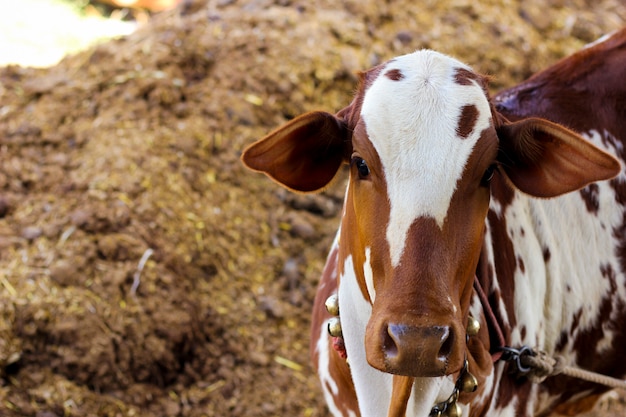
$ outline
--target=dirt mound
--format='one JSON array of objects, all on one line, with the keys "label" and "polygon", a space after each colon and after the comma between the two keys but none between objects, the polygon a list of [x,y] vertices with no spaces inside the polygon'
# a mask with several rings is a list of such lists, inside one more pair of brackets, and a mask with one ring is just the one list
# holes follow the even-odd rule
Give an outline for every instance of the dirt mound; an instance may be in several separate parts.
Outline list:
[{"label": "dirt mound", "polygon": [[341,184],[319,196],[290,195],[262,177],[245,171],[238,160],[241,148],[289,118],[311,109],[337,110],[349,102],[358,71],[401,53],[428,46],[453,55],[494,77],[493,88],[511,84],[626,22],[626,10],[619,0],[587,1],[459,1],[419,2],[247,0],[237,1],[186,2],[174,11],[159,15],[135,34],[65,59],[56,67],[44,70],[10,67],[0,69],[0,416],[216,416],[327,415],[308,361],[309,313],[317,280],[336,227],[342,196]]}]

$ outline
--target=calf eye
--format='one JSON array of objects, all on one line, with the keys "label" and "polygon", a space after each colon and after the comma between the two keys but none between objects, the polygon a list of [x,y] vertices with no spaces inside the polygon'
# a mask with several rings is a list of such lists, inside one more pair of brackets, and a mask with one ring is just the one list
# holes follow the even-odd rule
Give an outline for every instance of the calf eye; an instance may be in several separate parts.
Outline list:
[{"label": "calf eye", "polygon": [[370,170],[366,162],[362,158],[358,157],[354,157],[352,160],[352,165],[353,163],[356,167],[359,177],[359,178],[363,179],[369,176],[370,172]]},{"label": "calf eye", "polygon": [[481,180],[481,185],[488,185],[492,179],[495,171],[496,169],[496,164],[491,164],[485,172]]}]

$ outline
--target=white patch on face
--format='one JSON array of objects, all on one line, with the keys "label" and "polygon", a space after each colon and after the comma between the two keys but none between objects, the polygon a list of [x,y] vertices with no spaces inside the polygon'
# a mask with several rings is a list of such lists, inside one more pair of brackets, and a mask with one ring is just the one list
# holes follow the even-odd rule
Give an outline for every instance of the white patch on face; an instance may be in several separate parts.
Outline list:
[{"label": "white patch on face", "polygon": [[[442,228],[455,189],[471,153],[483,130],[489,126],[491,116],[490,107],[481,87],[475,84],[461,85],[455,81],[455,74],[459,68],[470,70],[466,65],[442,54],[425,50],[396,58],[387,65],[366,92],[361,113],[370,140],[378,153],[384,170],[391,210],[387,233],[392,265],[397,266],[403,253],[407,231],[417,217],[433,217]],[[465,139],[459,138],[456,131],[462,108],[467,105],[474,105],[478,111],[478,119],[471,134]],[[402,77],[396,82],[384,75],[388,70],[398,70]]]},{"label": "white patch on face", "polygon": [[374,286],[373,277],[373,273],[371,265],[371,248],[367,247],[365,250],[365,255],[366,259],[364,263],[363,268],[366,286],[372,303],[374,303],[376,296],[376,291]]}]

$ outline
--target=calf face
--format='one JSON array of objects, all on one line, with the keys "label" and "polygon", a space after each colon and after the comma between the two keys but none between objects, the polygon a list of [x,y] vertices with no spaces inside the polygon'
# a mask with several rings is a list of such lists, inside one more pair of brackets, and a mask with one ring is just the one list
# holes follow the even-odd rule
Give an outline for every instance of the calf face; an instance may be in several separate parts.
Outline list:
[{"label": "calf face", "polygon": [[[298,117],[247,148],[241,156],[244,164],[294,191],[311,192],[322,189],[334,178],[343,163],[351,166],[340,233],[338,275],[340,280],[351,280],[357,296],[371,305],[371,312],[340,305],[341,319],[348,350],[355,344],[364,344],[367,363],[384,372],[419,377],[434,377],[452,374],[460,370],[466,357],[466,329],[473,279],[482,244],[492,176],[497,175],[532,196],[551,197],[575,190],[591,182],[609,178],[617,174],[621,166],[615,159],[567,129],[542,119],[524,119],[511,123],[495,111],[488,98],[485,79],[460,62],[439,53],[425,50],[399,57],[361,74],[361,82],[353,102],[335,115],[323,112],[311,112]],[[351,340],[350,334],[363,334],[362,330],[350,332],[351,327],[364,329],[364,340]]]}]

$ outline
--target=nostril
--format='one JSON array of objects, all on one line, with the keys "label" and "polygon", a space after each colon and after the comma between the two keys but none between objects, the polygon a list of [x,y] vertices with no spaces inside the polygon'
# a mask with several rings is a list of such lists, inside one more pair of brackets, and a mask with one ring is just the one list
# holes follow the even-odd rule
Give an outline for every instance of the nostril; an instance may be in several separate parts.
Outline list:
[{"label": "nostril", "polygon": [[382,336],[383,346],[383,350],[387,358],[395,358],[398,354],[398,347],[395,339],[393,334],[396,326],[393,325],[383,326]]},{"label": "nostril", "polygon": [[452,326],[439,325],[421,326],[382,322],[375,332],[371,332],[366,347],[367,360],[375,368],[388,373],[418,377],[437,377],[445,375],[449,368],[456,365],[457,339],[458,335]]},{"label": "nostril", "polygon": [[445,360],[449,357],[452,351],[454,342],[454,334],[451,332],[449,327],[443,327],[442,329],[443,331],[440,339],[442,343],[438,353],[438,358]]}]

